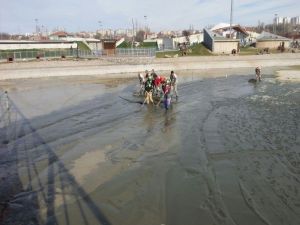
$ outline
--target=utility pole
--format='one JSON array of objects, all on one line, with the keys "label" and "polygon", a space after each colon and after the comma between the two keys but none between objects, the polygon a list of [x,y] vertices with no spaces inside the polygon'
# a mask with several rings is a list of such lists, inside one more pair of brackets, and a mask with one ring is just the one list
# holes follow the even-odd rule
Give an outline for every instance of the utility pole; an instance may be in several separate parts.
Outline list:
[{"label": "utility pole", "polygon": [[231,0],[231,4],[230,19],[230,38],[232,38],[232,28],[233,14],[233,0]]},{"label": "utility pole", "polygon": [[102,35],[101,33],[103,33],[101,31],[102,21],[99,20],[98,22],[99,26],[99,32],[101,32],[100,35],[100,39]]},{"label": "utility pole", "polygon": [[101,30],[102,23],[103,22],[99,20],[98,22],[99,26],[99,30]]},{"label": "utility pole", "polygon": [[145,39],[147,39],[147,16],[146,15],[144,16],[145,22]]},{"label": "utility pole", "polygon": [[38,34],[38,19],[36,17],[35,21],[36,25],[36,34]]},{"label": "utility pole", "polygon": [[134,20],[132,17],[132,27],[133,25],[132,30],[132,36],[133,34],[132,41],[132,47],[133,49],[135,39],[134,36],[135,31],[134,24]]},{"label": "utility pole", "polygon": [[279,18],[277,19],[277,16],[279,15],[275,14],[274,25],[273,30],[274,35],[275,34],[278,32],[276,31],[277,21],[278,21],[279,24]]}]

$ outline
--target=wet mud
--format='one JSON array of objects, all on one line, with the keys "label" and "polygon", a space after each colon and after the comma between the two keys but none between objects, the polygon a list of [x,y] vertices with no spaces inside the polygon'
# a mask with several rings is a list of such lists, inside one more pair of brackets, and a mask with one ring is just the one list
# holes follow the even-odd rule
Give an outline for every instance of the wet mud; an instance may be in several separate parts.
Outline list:
[{"label": "wet mud", "polygon": [[[121,225],[217,225],[221,224],[232,225],[292,225],[300,224],[300,91],[298,83],[282,83],[271,73],[263,75],[263,81],[256,84],[247,82],[253,75],[222,76],[213,78],[203,78],[196,76],[186,76],[181,78],[178,88],[179,94],[179,101],[174,101],[170,110],[165,111],[162,105],[157,107],[140,104],[141,99],[131,94],[138,87],[132,81],[115,87],[107,87],[101,84],[88,84],[54,86],[50,88],[16,91],[9,94],[9,111],[1,96],[0,189],[1,224],[14,225],[46,225],[92,225],[96,224]],[[42,93],[46,96],[37,97],[36,93]]]}]

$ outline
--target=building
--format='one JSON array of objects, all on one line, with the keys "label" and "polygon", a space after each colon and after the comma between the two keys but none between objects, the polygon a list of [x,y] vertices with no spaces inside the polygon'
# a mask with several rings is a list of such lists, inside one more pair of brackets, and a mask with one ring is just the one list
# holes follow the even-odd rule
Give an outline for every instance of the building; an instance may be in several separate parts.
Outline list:
[{"label": "building", "polygon": [[282,18],[284,17],[278,17],[276,16],[273,21],[273,23],[277,25],[282,24],[283,24],[284,19]]},{"label": "building", "polygon": [[273,23],[277,25],[282,24],[286,24],[299,25],[300,23],[300,17],[298,16],[290,18],[292,17],[280,17],[276,16],[273,21]]},{"label": "building", "polygon": [[62,31],[58,31],[53,33],[49,36],[50,41],[51,40],[55,40],[53,41],[61,40],[68,37],[73,37],[73,35],[66,33],[68,32]]},{"label": "building", "polygon": [[246,32],[250,35],[246,38],[246,41],[247,45],[251,45],[251,44],[256,42],[256,38],[261,34],[259,33],[257,33],[255,28],[251,27],[245,27]]},{"label": "building", "polygon": [[230,37],[234,39],[239,39],[241,43],[241,44],[246,45],[247,39],[248,41],[247,36],[248,38],[249,34],[244,28],[237,24],[235,24],[230,27],[230,24],[225,23],[221,23],[216,25],[210,29],[212,32],[217,33],[222,36],[225,37],[229,38]]},{"label": "building", "polygon": [[22,40],[18,41],[14,40],[1,40],[0,43],[0,50],[23,50],[42,49],[49,49],[47,50],[56,49],[72,49],[70,48],[76,49],[78,44],[71,41],[28,41]]},{"label": "building", "polygon": [[60,39],[65,41],[72,42],[81,42],[85,44],[91,51],[101,51],[103,46],[102,45],[101,41],[97,39],[91,38],[72,37],[65,37],[67,38],[62,38]]},{"label": "building", "polygon": [[257,40],[255,46],[256,48],[261,49],[267,48],[272,49],[276,49],[282,46],[286,47],[286,48],[290,46],[291,41],[292,40],[278,35],[263,31],[257,38]]},{"label": "building", "polygon": [[204,29],[204,45],[211,51],[216,54],[229,54],[233,52],[239,52],[240,46],[240,41],[236,39],[228,38],[221,36],[221,35],[210,30]]},{"label": "building", "polygon": [[283,24],[290,24],[291,22],[291,18],[289,17],[284,17],[283,20]]},{"label": "building", "polygon": [[191,45],[194,44],[202,43],[203,41],[203,33],[198,33],[200,34],[194,34],[190,35],[187,37],[183,36],[177,37],[167,37],[148,39],[144,40],[144,42],[156,42],[159,50],[171,50],[178,49],[179,44],[188,43]]},{"label": "building", "polygon": [[188,42],[189,42],[190,45],[202,43],[203,41],[203,33],[198,33],[200,34],[192,34],[187,37],[183,36],[173,38],[173,44],[175,48],[176,46],[177,48],[178,44],[182,44]]},{"label": "building", "polygon": [[103,54],[106,55],[110,56],[115,55],[116,51],[116,46],[117,40],[115,39],[103,39],[101,40],[102,44]]},{"label": "building", "polygon": [[294,25],[299,25],[300,23],[300,16],[296,16],[298,17],[292,17],[291,20],[291,24]]}]

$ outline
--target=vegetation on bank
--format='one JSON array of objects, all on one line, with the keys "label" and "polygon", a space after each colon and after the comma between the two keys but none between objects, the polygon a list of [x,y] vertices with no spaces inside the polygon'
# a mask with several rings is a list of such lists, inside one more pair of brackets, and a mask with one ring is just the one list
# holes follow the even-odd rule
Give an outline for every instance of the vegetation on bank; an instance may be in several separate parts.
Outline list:
[{"label": "vegetation on bank", "polygon": [[[158,49],[158,47],[157,42],[142,42],[137,46],[134,48],[153,48]],[[117,48],[132,48],[132,43],[128,41],[125,41],[121,43]]]},{"label": "vegetation on bank", "polygon": [[300,70],[300,65],[295,65],[297,66],[290,66],[289,69],[296,70]]},{"label": "vegetation on bank", "polygon": [[131,48],[132,46],[132,44],[131,43],[127,41],[123,41],[117,48]]},{"label": "vegetation on bank", "polygon": [[80,41],[76,41],[77,45],[79,50],[90,51],[90,49],[84,42]]},{"label": "vegetation on bank", "polygon": [[184,52],[179,50],[173,51],[161,51],[156,53],[156,57],[159,58],[169,58],[174,57],[191,56],[209,56],[214,55],[201,43],[197,44],[194,44],[189,47],[185,52],[187,53],[185,55]]},{"label": "vegetation on bank", "polygon": [[144,48],[153,48],[158,49],[158,47],[157,42],[141,42],[139,47]]},{"label": "vegetation on bank", "polygon": [[246,47],[241,47],[240,49],[240,53],[239,51],[238,55],[250,55],[267,54],[276,54],[287,52],[291,52],[289,48],[287,48],[282,52],[280,50],[276,49],[270,49],[268,48],[264,49],[260,49],[253,47],[248,46]]},{"label": "vegetation on bank", "polygon": [[258,54],[259,50],[258,52],[258,49],[253,47],[248,46],[246,47],[241,47],[240,50],[239,55],[254,55]]},{"label": "vegetation on bank", "polygon": [[209,56],[214,55],[201,43],[197,44],[192,45],[189,49],[189,52],[187,54],[191,56]]}]

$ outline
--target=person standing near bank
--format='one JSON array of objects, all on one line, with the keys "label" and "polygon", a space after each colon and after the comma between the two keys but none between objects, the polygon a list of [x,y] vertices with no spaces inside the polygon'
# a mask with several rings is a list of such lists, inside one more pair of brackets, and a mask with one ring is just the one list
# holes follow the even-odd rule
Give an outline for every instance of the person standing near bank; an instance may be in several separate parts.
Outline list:
[{"label": "person standing near bank", "polygon": [[256,79],[257,81],[261,81],[261,67],[259,66],[255,68]]},{"label": "person standing near bank", "polygon": [[175,93],[176,99],[178,98],[178,93],[177,89],[178,79],[177,75],[173,72],[175,71],[171,71],[170,77],[171,83],[171,85],[173,93]]}]

